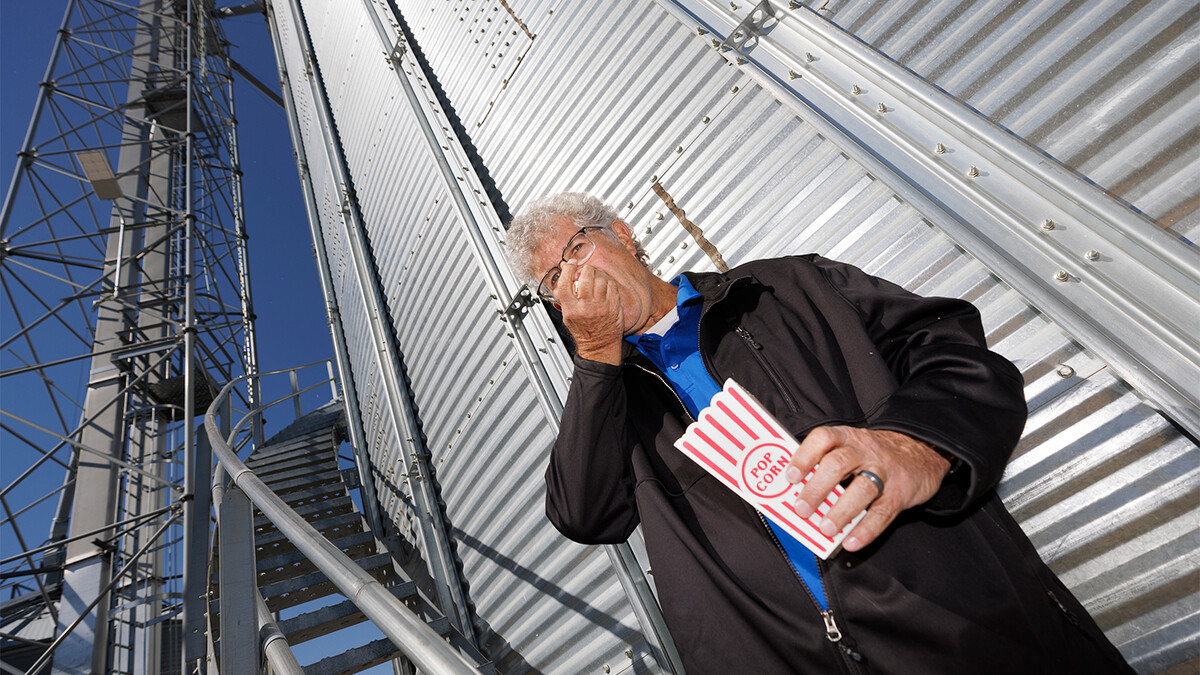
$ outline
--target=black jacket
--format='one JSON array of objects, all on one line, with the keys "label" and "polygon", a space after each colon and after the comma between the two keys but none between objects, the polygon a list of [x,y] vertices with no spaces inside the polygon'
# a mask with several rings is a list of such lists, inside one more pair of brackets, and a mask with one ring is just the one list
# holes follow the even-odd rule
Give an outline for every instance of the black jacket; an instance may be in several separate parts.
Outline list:
[{"label": "black jacket", "polygon": [[1020,374],[1011,363],[987,349],[977,310],[964,300],[919,297],[852,267],[815,256],[754,261],[726,273],[687,275],[703,298],[699,346],[707,368],[718,383],[731,376],[757,397],[800,440],[814,426],[841,424],[906,433],[962,460],[928,504],[903,513],[877,541],[857,553],[843,551],[820,565],[831,615],[823,617],[757,512],[672,446],[692,419],[665,379],[628,344],[621,367],[578,359],[547,473],[547,515],[561,532],[578,543],[621,543],[641,524],[664,615],[689,673],[1001,673],[1128,672],[1124,662],[1075,599],[1044,564],[993,492],[1027,416]]}]

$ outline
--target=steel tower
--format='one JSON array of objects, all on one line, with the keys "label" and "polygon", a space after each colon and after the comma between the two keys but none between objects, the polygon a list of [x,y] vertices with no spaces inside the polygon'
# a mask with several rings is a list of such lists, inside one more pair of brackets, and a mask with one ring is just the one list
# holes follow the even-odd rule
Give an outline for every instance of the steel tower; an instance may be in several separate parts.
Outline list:
[{"label": "steel tower", "polygon": [[241,194],[231,62],[209,3],[187,0],[76,0],[68,4],[0,219],[0,332],[4,479],[0,489],[4,660],[11,667],[48,672],[177,672],[205,654],[203,620],[209,512],[207,479],[211,462],[195,431],[219,384],[253,370],[255,351]]}]

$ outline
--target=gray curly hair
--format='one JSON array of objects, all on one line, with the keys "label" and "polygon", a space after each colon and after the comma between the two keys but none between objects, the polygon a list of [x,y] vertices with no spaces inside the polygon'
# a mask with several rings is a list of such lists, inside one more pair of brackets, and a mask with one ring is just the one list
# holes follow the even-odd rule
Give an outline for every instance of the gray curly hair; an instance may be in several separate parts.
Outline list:
[{"label": "gray curly hair", "polygon": [[[558,218],[567,218],[579,227],[601,227],[611,232],[613,222],[620,219],[616,210],[590,194],[581,192],[562,192],[534,200],[510,222],[505,242],[508,260],[521,281],[531,288],[536,288],[545,270],[532,270],[534,254],[541,243],[554,235],[554,224]],[[635,236],[634,242],[639,260],[649,269],[649,256]]]}]

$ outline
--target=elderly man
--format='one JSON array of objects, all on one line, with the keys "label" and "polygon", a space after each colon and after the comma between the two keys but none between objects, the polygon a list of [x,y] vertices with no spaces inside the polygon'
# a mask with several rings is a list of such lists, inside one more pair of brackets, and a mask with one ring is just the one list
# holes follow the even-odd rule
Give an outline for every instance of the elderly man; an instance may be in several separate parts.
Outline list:
[{"label": "elderly man", "polygon": [[[619,543],[641,523],[662,609],[689,673],[1128,673],[1128,667],[1074,597],[1042,562],[993,491],[1027,416],[1020,374],[1007,360],[987,350],[977,310],[964,300],[919,297],[852,267],[812,255],[750,262],[723,273],[686,273],[668,283],[653,274],[637,241],[612,209],[587,194],[565,193],[536,201],[511,223],[506,244],[514,267],[543,298],[561,309],[564,324],[576,341],[575,372],[546,475],[548,517],[565,536],[585,544]],[[868,510],[835,557],[822,561],[672,446],[726,378],[744,385],[802,443],[784,474],[793,484],[817,466],[794,508],[806,518],[836,484],[848,482],[843,496],[820,524],[826,535],[839,531],[863,508]]]}]

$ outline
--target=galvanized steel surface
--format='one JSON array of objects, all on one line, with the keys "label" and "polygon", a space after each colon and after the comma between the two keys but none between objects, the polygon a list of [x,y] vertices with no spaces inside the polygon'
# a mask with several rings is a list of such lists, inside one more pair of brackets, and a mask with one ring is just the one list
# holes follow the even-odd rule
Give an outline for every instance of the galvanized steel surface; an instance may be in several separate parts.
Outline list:
[{"label": "galvanized steel surface", "polygon": [[982,2],[978,0],[945,0],[934,3],[905,1],[863,3],[849,0],[834,0],[822,4],[821,15],[935,84],[1147,215],[1161,226],[1195,242],[1200,234],[1200,6],[1190,0],[1111,2],[1056,0],[1045,2]]},{"label": "galvanized steel surface", "polygon": [[[622,657],[627,647],[639,661],[647,651],[604,555],[594,548],[576,546],[556,535],[544,519],[540,484],[527,480],[532,469],[515,472],[506,441],[513,426],[510,414],[518,411],[541,437],[525,446],[527,468],[544,464],[550,434],[542,411],[516,406],[535,400],[528,378],[514,357],[511,339],[482,280],[484,276],[440,185],[423,138],[405,113],[408,105],[364,13],[355,5],[311,3],[304,4],[326,89],[380,276],[377,283],[388,303],[397,346],[404,359],[423,436],[438,476],[455,475],[455,480],[440,479],[446,509],[475,608],[482,645],[503,671],[575,672],[596,669],[603,662]],[[350,349],[382,505],[390,519],[402,526],[414,517],[406,484],[413,476],[400,476],[399,448],[380,442],[382,415],[371,394],[378,390],[378,367],[366,338],[366,322],[348,286],[356,282],[348,265],[339,297]],[[327,217],[322,219],[331,261],[343,257],[336,188],[326,181]],[[604,645],[608,654],[578,648],[579,644],[601,644],[585,636],[599,625],[618,642]],[[522,475],[532,490],[519,498],[504,483]],[[505,414],[477,416],[491,421],[484,428],[470,420],[478,410]],[[463,445],[463,438],[479,438],[478,443]],[[490,455],[501,461],[482,461]]]},{"label": "galvanized steel surface", "polygon": [[[662,275],[712,267],[648,188],[657,178],[732,264],[763,256],[815,251],[854,263],[918,292],[969,298],[981,308],[991,344],[1019,365],[1026,378],[1032,420],[1000,490],[1041,551],[1140,671],[1155,672],[1196,657],[1198,599],[1194,581],[1197,537],[1198,449],[1087,352],[804,120],[718,56],[706,40],[650,2],[520,3],[476,2],[398,2],[399,7],[500,194],[514,213],[535,196],[562,189],[587,189],[616,205],[645,243]],[[602,556],[554,535],[541,515],[545,451],[553,437],[461,232],[460,224],[411,124],[377,45],[369,43],[349,4],[318,19],[344,48],[318,52],[388,303],[486,647],[502,669],[571,672],[632,665],[621,653],[629,645],[644,655],[630,614]],[[1129,16],[1130,32],[1160,34],[1159,70],[1123,67],[1130,86],[1168,92],[1149,80],[1176,67],[1194,45],[1194,24],[1172,34],[1185,12],[1178,3],[1122,14],[1103,2],[1054,13],[1012,11],[1005,2],[899,11],[895,6],[834,3],[834,17],[915,69],[1009,127],[1022,132],[1181,235],[1194,225],[1188,174],[1163,168],[1196,161],[1188,131],[1172,137],[1168,121],[1193,104],[1163,92],[1146,123],[1100,103],[1101,76],[1082,94],[1033,66],[1057,52],[1063,17]],[[982,30],[1000,36],[1018,28],[1043,37],[1023,43],[1048,49],[1019,59],[1029,67],[985,72],[1014,88],[1008,97],[963,75],[966,62],[983,64],[996,54],[969,38]],[[1113,179],[1130,184],[1122,193],[1105,177],[1132,148],[1175,138],[1174,160],[1144,163]],[[370,345],[358,344],[355,370],[369,439],[380,433],[370,405]],[[392,479],[379,482],[382,505],[392,519],[406,518],[403,491]],[[371,451],[378,476],[397,471],[396,449],[376,440]],[[344,307],[348,342],[366,341],[365,318],[353,319],[353,302]],[[1065,131],[1081,114],[1107,130],[1100,138]],[[909,16],[914,29],[884,29],[884,17]],[[337,234],[326,231],[331,263],[339,259]],[[561,354],[550,333],[542,332],[539,347]],[[339,195],[334,187],[326,198],[335,222]],[[332,72],[357,78],[357,88],[333,80]]]}]

